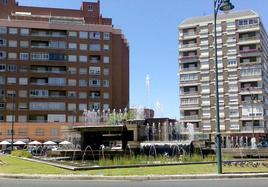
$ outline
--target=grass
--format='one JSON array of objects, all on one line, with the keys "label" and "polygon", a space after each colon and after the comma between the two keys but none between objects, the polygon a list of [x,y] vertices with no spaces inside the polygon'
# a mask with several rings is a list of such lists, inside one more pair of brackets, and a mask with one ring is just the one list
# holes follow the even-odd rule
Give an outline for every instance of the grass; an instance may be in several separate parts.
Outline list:
[{"label": "grass", "polygon": [[[191,174],[213,174],[217,173],[217,165],[213,164],[199,165],[190,165],[172,166],[168,166],[141,168],[136,168],[101,170],[75,171],[71,171],[54,167],[48,165],[22,160],[18,158],[7,156],[0,158],[3,161],[9,164],[5,165],[0,165],[0,173],[13,174],[60,174],[65,175],[69,174],[92,175],[117,176],[119,175],[123,176],[134,175],[168,175]],[[257,168],[245,167],[225,166],[227,167],[223,167],[223,172],[227,173],[242,172],[268,172],[268,168],[262,166]]]}]

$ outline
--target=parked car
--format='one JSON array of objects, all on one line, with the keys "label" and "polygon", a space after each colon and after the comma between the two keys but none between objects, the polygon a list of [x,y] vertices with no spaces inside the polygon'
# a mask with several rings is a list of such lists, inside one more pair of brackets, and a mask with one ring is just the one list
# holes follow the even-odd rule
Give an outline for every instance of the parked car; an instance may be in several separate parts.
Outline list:
[{"label": "parked car", "polygon": [[258,142],[257,147],[261,148],[268,147],[268,141],[263,141],[259,143]]}]

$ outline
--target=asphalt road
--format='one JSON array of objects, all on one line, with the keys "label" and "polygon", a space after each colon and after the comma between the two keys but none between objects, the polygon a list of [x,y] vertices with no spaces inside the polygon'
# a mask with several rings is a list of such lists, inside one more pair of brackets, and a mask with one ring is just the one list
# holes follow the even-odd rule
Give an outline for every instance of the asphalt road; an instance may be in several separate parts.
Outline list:
[{"label": "asphalt road", "polygon": [[160,180],[162,181],[155,180],[147,181],[149,180],[143,181],[98,181],[94,180],[88,181],[77,181],[73,180],[71,181],[63,180],[59,181],[51,180],[30,180],[8,179],[0,179],[0,187],[164,187],[214,187],[268,187],[268,178],[259,178],[255,179],[253,178],[251,179],[224,179],[202,180]]}]

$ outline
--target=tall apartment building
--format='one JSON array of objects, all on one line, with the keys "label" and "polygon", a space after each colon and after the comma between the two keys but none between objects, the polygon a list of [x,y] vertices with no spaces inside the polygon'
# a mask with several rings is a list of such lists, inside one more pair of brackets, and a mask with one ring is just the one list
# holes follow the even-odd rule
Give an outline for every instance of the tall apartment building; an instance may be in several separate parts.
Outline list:
[{"label": "tall apartment building", "polygon": [[[219,74],[219,98],[220,128],[224,138],[229,137],[250,137],[255,136],[259,139],[267,136],[268,98],[268,40],[266,31],[258,14],[251,10],[232,12],[228,14],[218,15],[217,26],[218,60]],[[179,26],[179,62],[180,68],[179,72],[180,76],[180,119],[183,124],[192,123],[195,127],[195,131],[200,133],[214,136],[216,131],[215,120],[215,76],[214,53],[214,33],[213,16],[204,16],[185,20]]]},{"label": "tall apartment building", "polygon": [[[17,123],[27,124],[24,122],[39,123],[53,123],[57,122],[64,123],[84,122],[84,118],[83,113],[84,109],[93,110],[99,110],[118,109],[127,107],[129,103],[129,49],[128,44],[121,31],[113,27],[111,18],[103,18],[100,12],[100,1],[88,2],[83,2],[80,10],[36,7],[19,6],[15,0],[0,0],[0,120],[2,127],[0,125],[0,137],[6,135],[10,135],[10,122],[14,120]],[[29,130],[25,129],[16,129],[17,125],[15,125],[15,136],[19,136],[20,132],[25,136]],[[45,133],[40,127],[34,131],[36,135],[40,131],[40,136]],[[8,128],[3,130],[3,125],[5,121]]]}]

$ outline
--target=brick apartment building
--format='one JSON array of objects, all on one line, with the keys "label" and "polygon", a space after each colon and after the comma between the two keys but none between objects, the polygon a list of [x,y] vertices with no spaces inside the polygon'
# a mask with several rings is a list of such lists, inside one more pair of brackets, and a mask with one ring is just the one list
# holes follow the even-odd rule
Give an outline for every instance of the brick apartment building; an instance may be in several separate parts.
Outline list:
[{"label": "brick apartment building", "polygon": [[100,12],[100,1],[83,2],[80,10],[51,8],[21,6],[14,0],[0,0],[0,124],[0,140],[10,139],[11,133],[11,123],[14,122],[15,138],[45,140],[60,140],[62,126],[84,122],[83,109],[98,110],[118,109],[127,107],[129,103],[129,49],[128,44],[121,31],[113,27],[111,18],[103,18]]}]

